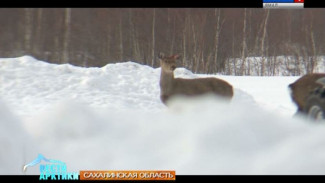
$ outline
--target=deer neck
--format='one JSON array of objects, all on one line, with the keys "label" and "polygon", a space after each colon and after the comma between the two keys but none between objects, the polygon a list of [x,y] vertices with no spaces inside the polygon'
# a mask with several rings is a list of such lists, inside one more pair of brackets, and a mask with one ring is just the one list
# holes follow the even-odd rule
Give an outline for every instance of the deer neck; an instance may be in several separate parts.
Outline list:
[{"label": "deer neck", "polygon": [[167,92],[170,90],[173,84],[174,80],[174,75],[173,71],[166,71],[162,69],[161,71],[160,82],[160,86],[162,90],[162,91]]}]

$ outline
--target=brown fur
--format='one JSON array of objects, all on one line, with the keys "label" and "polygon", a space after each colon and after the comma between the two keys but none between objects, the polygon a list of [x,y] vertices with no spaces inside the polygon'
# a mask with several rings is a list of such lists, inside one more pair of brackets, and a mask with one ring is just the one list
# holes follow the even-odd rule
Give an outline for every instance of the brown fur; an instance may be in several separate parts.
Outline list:
[{"label": "brown fur", "polygon": [[169,57],[165,57],[161,52],[158,57],[159,57],[161,66],[160,88],[161,94],[161,98],[162,102],[166,104],[166,102],[171,96],[178,95],[182,95],[193,96],[202,94],[213,93],[219,96],[224,97],[231,99],[233,96],[233,88],[230,84],[223,80],[211,77],[209,78],[186,79],[180,78],[174,78],[174,71],[176,67],[176,61],[179,57],[179,55],[174,55]]},{"label": "brown fur", "polygon": [[312,74],[307,74],[303,76],[293,83],[289,85],[289,87],[291,90],[291,97],[293,101],[297,104],[298,108],[298,112],[302,112],[305,106],[306,101],[308,96],[315,88],[320,87],[321,87],[321,85],[315,82],[320,78],[325,77],[325,74],[319,73],[314,73]]}]

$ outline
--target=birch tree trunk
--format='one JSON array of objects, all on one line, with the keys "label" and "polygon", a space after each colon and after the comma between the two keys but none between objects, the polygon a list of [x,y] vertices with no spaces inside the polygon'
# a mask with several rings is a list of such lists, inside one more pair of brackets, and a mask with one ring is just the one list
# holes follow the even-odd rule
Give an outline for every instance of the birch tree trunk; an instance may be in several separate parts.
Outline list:
[{"label": "birch tree trunk", "polygon": [[310,34],[311,40],[313,53],[311,67],[311,73],[313,73],[315,68],[317,65],[317,59],[316,46],[314,37],[314,33],[312,30]]},{"label": "birch tree trunk", "polygon": [[232,27],[233,31],[231,32],[233,32],[232,39],[232,54],[233,68],[233,73],[236,77],[237,75],[237,66],[235,58],[235,42],[234,29],[234,25],[235,25],[233,22]]},{"label": "birch tree trunk", "polygon": [[43,41],[42,36],[43,38],[42,33],[42,22],[43,10],[42,8],[38,8],[37,11],[37,21],[36,34],[35,34],[37,42],[36,40],[37,44],[38,45],[33,47],[33,52],[39,55],[41,55],[42,54],[40,50],[42,50],[41,46],[42,44],[42,39]]},{"label": "birch tree trunk", "polygon": [[314,33],[313,24],[311,20],[310,32],[310,36],[312,48],[312,54],[313,54],[311,58],[311,66],[310,73],[313,73],[315,68],[317,65],[317,58],[316,45],[314,35]]},{"label": "birch tree trunk", "polygon": [[122,61],[124,60],[123,55],[124,57],[123,43],[123,39],[122,24],[122,15],[121,15],[119,23],[119,39],[120,43],[119,44],[120,54],[119,58],[121,62]]},{"label": "birch tree trunk", "polygon": [[245,71],[246,55],[247,46],[246,43],[246,29],[247,15],[247,11],[245,7],[244,11],[244,15],[243,30],[243,37],[242,46],[242,50],[241,54],[242,52],[241,61],[242,61],[240,69],[241,75],[245,75]]},{"label": "birch tree trunk", "polygon": [[174,52],[174,48],[176,33],[176,19],[177,18],[173,17],[173,20],[172,25],[173,23],[172,28],[172,32],[171,30],[172,34],[171,41],[170,53],[173,53]]},{"label": "birch tree trunk", "polygon": [[152,26],[152,47],[151,54],[152,52],[151,59],[151,64],[152,68],[154,66],[155,56],[155,24],[156,10],[154,7],[153,11],[153,15]]},{"label": "birch tree trunk", "polygon": [[29,55],[31,50],[31,44],[32,30],[33,26],[32,28],[32,9],[30,8],[26,8],[24,9],[25,17],[25,26],[24,41],[24,45],[25,53],[26,51]]},{"label": "birch tree trunk", "polygon": [[267,32],[267,25],[269,16],[269,12],[270,12],[268,8],[267,10],[266,15],[264,23],[264,27],[263,32],[261,43],[261,54],[262,58],[261,71],[261,76],[264,76],[265,70],[265,63],[266,59],[265,50],[265,40]]},{"label": "birch tree trunk", "polygon": [[186,34],[187,22],[187,18],[185,18],[185,22],[183,32],[183,37],[182,41],[183,45],[183,53],[182,66],[185,67],[186,55]]},{"label": "birch tree trunk", "polygon": [[71,23],[71,8],[66,8],[64,11],[64,28],[65,30],[63,42],[63,55],[62,62],[68,63],[69,61],[69,47],[70,41]]},{"label": "birch tree trunk", "polygon": [[218,9],[215,9],[215,16],[217,21],[216,24],[215,42],[214,55],[213,62],[214,60],[214,67],[216,68],[215,70],[217,73],[218,69],[217,70],[218,61],[217,63],[218,58],[218,54],[219,40],[220,33],[221,31],[222,25],[224,21],[223,21],[221,25],[220,20],[220,14],[221,10],[220,8],[218,12]]}]

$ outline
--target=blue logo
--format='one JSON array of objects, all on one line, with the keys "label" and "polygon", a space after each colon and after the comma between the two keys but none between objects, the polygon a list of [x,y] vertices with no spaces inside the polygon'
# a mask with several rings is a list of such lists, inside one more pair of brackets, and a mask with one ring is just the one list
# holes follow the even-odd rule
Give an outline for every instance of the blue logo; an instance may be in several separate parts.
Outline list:
[{"label": "blue logo", "polygon": [[[25,172],[26,171],[28,167],[34,166],[40,164],[40,167],[39,168],[40,172],[40,176],[39,180],[78,180],[79,173],[77,172],[67,172],[67,167],[65,163],[61,161],[58,160],[48,159],[41,154],[39,154],[36,159],[27,164],[23,167],[23,171]],[[45,164],[41,164],[40,163],[42,162],[43,160]]]}]

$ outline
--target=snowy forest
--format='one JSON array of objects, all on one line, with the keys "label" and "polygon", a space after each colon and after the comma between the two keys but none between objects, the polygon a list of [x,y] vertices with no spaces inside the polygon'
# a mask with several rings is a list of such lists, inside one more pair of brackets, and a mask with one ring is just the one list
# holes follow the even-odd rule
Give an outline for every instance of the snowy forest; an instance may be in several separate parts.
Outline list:
[{"label": "snowy forest", "polygon": [[244,8],[223,9],[209,8],[16,8],[1,8],[0,13],[0,57],[16,57],[24,55],[30,55],[38,59],[54,63],[68,63],[79,66],[90,67],[100,67],[110,63],[123,62],[131,60],[143,64],[155,67],[159,67],[157,55],[160,51],[169,54],[178,54],[182,56],[179,66],[189,69],[196,73],[220,73],[228,75],[278,75],[279,66],[287,72],[283,75],[299,75],[306,73],[314,72],[318,62],[323,59],[325,35],[325,9],[305,9],[297,10],[289,9],[275,10]]}]

